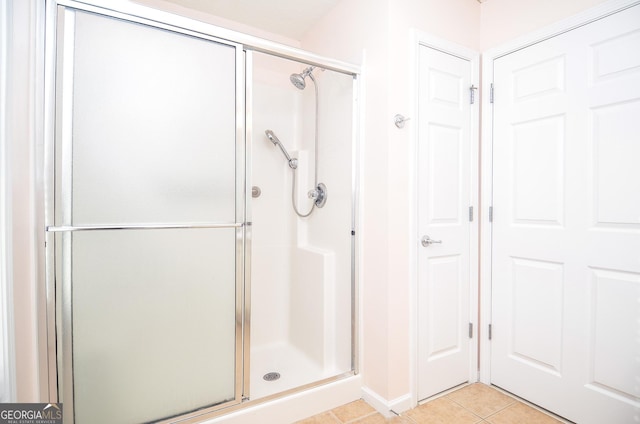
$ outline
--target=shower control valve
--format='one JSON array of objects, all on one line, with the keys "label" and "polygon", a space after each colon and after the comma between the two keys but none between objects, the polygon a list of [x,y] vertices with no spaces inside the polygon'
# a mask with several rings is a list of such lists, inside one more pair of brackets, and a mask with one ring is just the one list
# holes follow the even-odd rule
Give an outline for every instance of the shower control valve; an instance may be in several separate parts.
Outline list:
[{"label": "shower control valve", "polygon": [[327,189],[324,183],[319,183],[316,187],[308,192],[308,197],[313,200],[317,207],[321,208],[325,205],[327,197]]}]

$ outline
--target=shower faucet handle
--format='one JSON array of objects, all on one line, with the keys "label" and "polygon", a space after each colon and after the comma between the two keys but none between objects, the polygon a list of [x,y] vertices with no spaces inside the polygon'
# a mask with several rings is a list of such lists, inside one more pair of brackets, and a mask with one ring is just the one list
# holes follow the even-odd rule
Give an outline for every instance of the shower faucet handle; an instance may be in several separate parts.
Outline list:
[{"label": "shower faucet handle", "polygon": [[325,204],[327,199],[327,189],[326,185],[322,183],[318,183],[316,187],[308,192],[308,197],[314,201],[316,207],[322,208]]}]

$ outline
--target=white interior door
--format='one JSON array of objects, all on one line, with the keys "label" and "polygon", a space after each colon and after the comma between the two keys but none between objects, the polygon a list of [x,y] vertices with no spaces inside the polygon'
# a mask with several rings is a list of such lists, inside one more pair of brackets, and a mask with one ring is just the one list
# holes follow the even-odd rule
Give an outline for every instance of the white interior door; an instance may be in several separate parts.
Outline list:
[{"label": "white interior door", "polygon": [[[418,278],[418,397],[421,400],[469,380],[471,370],[470,305],[470,277],[471,227],[469,209],[473,202],[471,189],[473,164],[471,160],[472,122],[473,117],[471,101],[473,66],[471,61],[421,45],[419,56],[419,66],[418,227],[419,231]],[[432,241],[420,242],[428,236]]]},{"label": "white interior door", "polygon": [[640,419],[640,324],[640,49],[640,5],[495,60],[494,65],[493,218],[491,382],[578,423],[632,423]]}]

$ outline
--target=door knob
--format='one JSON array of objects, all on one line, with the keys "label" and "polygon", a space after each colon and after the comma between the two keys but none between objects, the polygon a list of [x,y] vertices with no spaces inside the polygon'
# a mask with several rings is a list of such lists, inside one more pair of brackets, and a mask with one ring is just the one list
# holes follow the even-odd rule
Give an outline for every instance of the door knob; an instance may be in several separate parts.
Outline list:
[{"label": "door knob", "polygon": [[427,235],[426,235],[422,237],[421,242],[422,246],[424,247],[428,247],[432,244],[436,243],[440,244],[443,242],[440,240],[436,240],[432,239]]}]

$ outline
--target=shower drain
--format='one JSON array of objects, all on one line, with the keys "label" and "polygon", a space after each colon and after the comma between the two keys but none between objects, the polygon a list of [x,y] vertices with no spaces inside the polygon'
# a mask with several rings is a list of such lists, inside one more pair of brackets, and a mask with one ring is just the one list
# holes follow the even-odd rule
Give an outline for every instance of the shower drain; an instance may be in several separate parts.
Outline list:
[{"label": "shower drain", "polygon": [[263,376],[263,379],[267,381],[274,381],[279,379],[281,375],[277,372],[269,372]]}]

